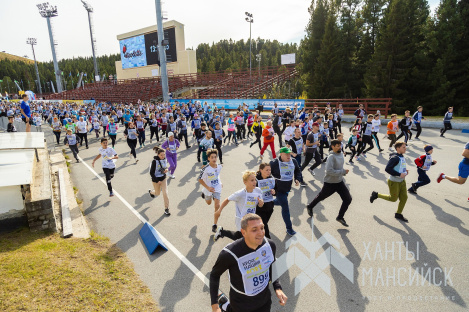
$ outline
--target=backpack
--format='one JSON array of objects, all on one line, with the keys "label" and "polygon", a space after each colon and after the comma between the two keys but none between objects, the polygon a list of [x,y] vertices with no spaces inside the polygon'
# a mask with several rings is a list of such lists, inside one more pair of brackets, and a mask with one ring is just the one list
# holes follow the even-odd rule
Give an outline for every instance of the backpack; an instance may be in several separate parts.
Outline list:
[{"label": "backpack", "polygon": [[424,165],[424,160],[419,157],[415,159],[414,162],[416,165],[416,166],[420,168],[421,167]]}]

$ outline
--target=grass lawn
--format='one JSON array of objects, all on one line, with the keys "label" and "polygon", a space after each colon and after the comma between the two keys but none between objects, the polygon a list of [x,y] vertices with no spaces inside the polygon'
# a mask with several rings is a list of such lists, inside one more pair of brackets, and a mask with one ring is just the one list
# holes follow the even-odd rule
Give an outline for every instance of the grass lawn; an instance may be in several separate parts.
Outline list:
[{"label": "grass lawn", "polygon": [[90,239],[62,239],[57,233],[45,232],[32,233],[26,228],[22,228],[12,232],[0,234],[0,311],[158,311],[157,304],[153,299],[148,289],[134,272],[132,264],[125,254],[106,238],[93,233]]}]

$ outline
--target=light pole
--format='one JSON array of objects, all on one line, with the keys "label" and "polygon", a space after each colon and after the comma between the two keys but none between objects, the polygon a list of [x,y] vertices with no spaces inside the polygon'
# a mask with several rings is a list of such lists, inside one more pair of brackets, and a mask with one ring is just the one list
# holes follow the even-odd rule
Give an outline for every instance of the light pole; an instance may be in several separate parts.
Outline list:
[{"label": "light pole", "polygon": [[35,56],[34,45],[38,44],[37,43],[37,39],[35,38],[28,38],[26,43],[31,45],[33,54],[34,61],[36,73],[37,80],[39,83],[38,82],[39,89],[39,93],[42,94],[42,90],[40,82],[40,78],[38,69],[37,62]]},{"label": "light pole", "polygon": [[259,77],[260,75],[260,69],[261,59],[262,55],[260,53],[256,55],[256,61],[258,61],[259,67]]},{"label": "light pole", "polygon": [[98,67],[95,53],[96,55],[95,41],[93,37],[93,33],[94,33],[93,29],[92,16],[93,9],[90,4],[83,0],[81,0],[84,6],[88,13],[89,26],[90,30],[91,41],[93,57],[95,76],[95,82],[98,76],[99,77]]},{"label": "light pole", "polygon": [[155,0],[157,26],[157,27],[158,50],[160,66],[161,74],[161,78],[163,98],[163,102],[169,102],[169,92],[167,71],[166,64],[166,56],[165,47],[169,44],[168,40],[164,40],[163,19],[161,7],[161,0]]},{"label": "light pole", "polygon": [[251,75],[251,26],[253,22],[253,15],[247,12],[245,12],[246,17],[247,16],[245,19],[250,25],[250,40],[249,38],[250,46],[249,62],[250,72],[250,77]]},{"label": "light pole", "polygon": [[46,18],[48,27],[49,34],[52,53],[56,80],[58,94],[63,91],[61,78],[61,72],[58,65],[55,48],[55,43],[52,31],[50,18],[58,16],[57,10],[57,6],[51,6],[48,2],[46,3],[38,4],[37,6],[39,10],[40,15],[44,18]]}]

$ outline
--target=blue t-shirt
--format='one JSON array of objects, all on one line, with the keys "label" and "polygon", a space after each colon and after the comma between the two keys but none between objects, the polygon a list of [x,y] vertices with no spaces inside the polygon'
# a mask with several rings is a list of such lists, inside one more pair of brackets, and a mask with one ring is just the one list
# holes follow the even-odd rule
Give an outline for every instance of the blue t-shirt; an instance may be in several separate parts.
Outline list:
[{"label": "blue t-shirt", "polygon": [[[29,104],[24,101],[22,101],[21,104],[21,108],[26,116],[29,118],[31,117],[31,113]],[[24,118],[24,116],[21,117]]]}]

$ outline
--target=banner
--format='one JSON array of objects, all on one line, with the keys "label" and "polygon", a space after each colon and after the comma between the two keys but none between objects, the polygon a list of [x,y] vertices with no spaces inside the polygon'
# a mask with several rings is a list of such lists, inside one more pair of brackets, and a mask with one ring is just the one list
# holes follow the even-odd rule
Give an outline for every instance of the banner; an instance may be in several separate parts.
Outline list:
[{"label": "banner", "polygon": [[273,109],[275,102],[280,110],[284,110],[288,107],[293,109],[296,103],[298,109],[302,109],[304,106],[305,100],[287,99],[171,99],[170,102],[172,104],[178,103],[187,104],[190,102],[195,104],[199,103],[203,106],[206,101],[211,107],[214,103],[219,108],[232,109],[236,109],[244,104],[246,104],[250,110],[255,110],[259,104],[263,106],[265,110],[269,110]]}]

